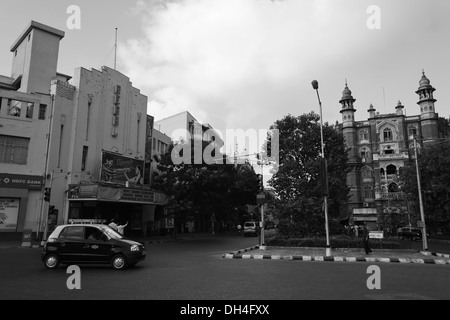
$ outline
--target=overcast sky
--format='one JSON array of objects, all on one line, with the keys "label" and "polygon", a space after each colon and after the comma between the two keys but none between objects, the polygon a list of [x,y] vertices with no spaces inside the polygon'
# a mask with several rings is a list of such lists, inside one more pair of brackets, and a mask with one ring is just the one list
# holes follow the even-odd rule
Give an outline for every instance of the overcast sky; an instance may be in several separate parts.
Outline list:
[{"label": "overcast sky", "polygon": [[[298,115],[312,111],[319,112],[317,97],[311,85],[311,80],[318,80],[324,120],[330,122],[341,121],[340,100],[346,79],[356,101],[356,120],[365,120],[370,102],[381,113],[395,112],[396,101],[401,100],[408,115],[419,113],[417,90],[423,67],[435,89],[436,110],[447,118],[450,114],[449,66],[450,52],[450,0],[370,0],[286,0],[282,1],[258,0],[172,0],[168,1],[54,0],[1,0],[0,41],[0,74],[10,76],[12,55],[9,50],[12,44],[32,19],[65,31],[65,38],[61,41],[58,71],[71,75],[76,67],[100,69],[104,64],[113,67],[115,27],[118,27],[118,55],[117,69],[129,77],[134,85],[149,98],[148,112],[157,120],[175,113],[187,110],[200,121],[209,123],[219,130],[244,128],[265,129],[288,114]],[[81,10],[80,29],[69,29],[67,7],[77,5]],[[374,22],[374,11],[368,11],[369,5],[376,5],[380,10],[380,29],[369,29],[367,21]]]}]

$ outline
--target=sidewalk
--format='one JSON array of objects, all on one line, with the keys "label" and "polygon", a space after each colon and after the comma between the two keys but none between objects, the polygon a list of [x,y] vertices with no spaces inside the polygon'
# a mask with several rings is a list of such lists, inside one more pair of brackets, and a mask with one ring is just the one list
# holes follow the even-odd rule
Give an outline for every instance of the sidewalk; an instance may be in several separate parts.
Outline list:
[{"label": "sidewalk", "polygon": [[332,249],[330,256],[326,256],[326,252],[325,248],[314,248],[284,247],[256,246],[223,255],[223,259],[262,259],[285,260],[319,261],[336,262],[374,262],[397,263],[413,263],[450,265],[450,255],[430,252],[421,252],[413,250],[391,249],[373,249],[372,254],[366,255],[363,249],[356,248]]}]

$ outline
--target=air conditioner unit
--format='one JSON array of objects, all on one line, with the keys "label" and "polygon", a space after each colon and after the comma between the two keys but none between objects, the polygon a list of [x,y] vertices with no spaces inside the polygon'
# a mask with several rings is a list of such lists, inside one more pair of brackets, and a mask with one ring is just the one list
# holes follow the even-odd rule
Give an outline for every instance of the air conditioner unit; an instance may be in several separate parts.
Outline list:
[{"label": "air conditioner unit", "polygon": [[113,119],[113,120],[112,122],[113,126],[118,126],[119,124],[119,118],[118,116],[114,116]]}]

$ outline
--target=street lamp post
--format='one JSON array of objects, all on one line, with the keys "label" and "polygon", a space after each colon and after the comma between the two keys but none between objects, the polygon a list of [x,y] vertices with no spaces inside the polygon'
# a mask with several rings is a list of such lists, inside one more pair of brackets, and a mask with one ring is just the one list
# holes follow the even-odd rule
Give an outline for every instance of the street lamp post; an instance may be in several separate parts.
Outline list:
[{"label": "street lamp post", "polygon": [[419,201],[421,218],[422,222],[422,233],[423,247],[424,251],[428,251],[427,241],[427,237],[424,212],[422,197],[421,184],[419,166],[418,162],[417,147],[417,143],[415,137],[414,139],[414,145],[415,157],[416,171],[418,187]]},{"label": "street lamp post", "polygon": [[326,256],[331,256],[331,250],[329,237],[328,216],[328,179],[326,175],[327,173],[327,163],[325,157],[324,149],[323,132],[323,127],[322,106],[318,90],[318,81],[313,79],[312,83],[313,89],[316,90],[317,95],[320,109],[320,120],[321,142],[321,149],[323,164],[323,169],[321,173],[325,178],[321,180],[325,185],[323,186],[324,200],[323,206],[324,206],[325,223],[326,235]]},{"label": "street lamp post", "polygon": [[[260,237],[260,245],[263,246],[265,245],[265,238],[264,231],[265,233],[264,220],[264,200],[261,204],[260,213],[261,211],[261,218]],[[271,164],[270,161],[266,162],[263,161],[262,156],[261,157],[260,161],[258,161],[258,163],[261,167],[261,179],[262,191],[264,194],[264,190],[263,177],[264,177],[263,173],[263,166],[265,165],[269,165]]]}]

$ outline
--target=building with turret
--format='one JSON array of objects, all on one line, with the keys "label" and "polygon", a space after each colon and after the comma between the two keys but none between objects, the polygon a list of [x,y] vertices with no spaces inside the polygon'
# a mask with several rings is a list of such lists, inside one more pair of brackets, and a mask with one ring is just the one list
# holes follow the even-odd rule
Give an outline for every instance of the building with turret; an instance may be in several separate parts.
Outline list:
[{"label": "building with turret", "polygon": [[393,229],[400,225],[407,224],[415,225],[420,218],[417,214],[411,212],[406,198],[399,187],[399,171],[405,164],[414,158],[414,144],[416,140],[418,150],[424,143],[431,142],[439,137],[438,122],[438,114],[435,109],[436,100],[433,96],[435,89],[431,85],[424,72],[419,82],[419,87],[415,92],[418,96],[419,114],[410,116],[404,114],[404,107],[400,101],[396,104],[394,113],[384,114],[378,113],[372,104],[368,108],[368,118],[364,121],[355,121],[356,108],[354,104],[356,100],[346,83],[340,102],[341,106],[342,122],[339,126],[349,149],[348,153],[351,170],[347,176],[347,183],[350,187],[350,191],[346,214],[344,220],[350,224],[360,224],[365,223],[372,230],[387,228]]}]

